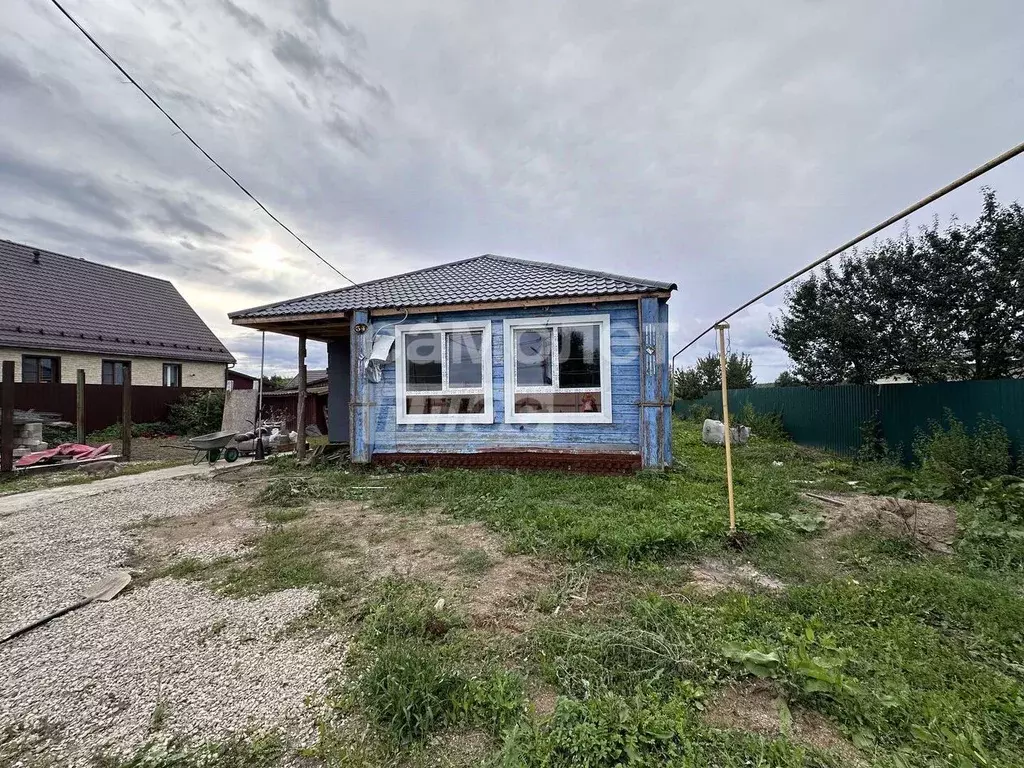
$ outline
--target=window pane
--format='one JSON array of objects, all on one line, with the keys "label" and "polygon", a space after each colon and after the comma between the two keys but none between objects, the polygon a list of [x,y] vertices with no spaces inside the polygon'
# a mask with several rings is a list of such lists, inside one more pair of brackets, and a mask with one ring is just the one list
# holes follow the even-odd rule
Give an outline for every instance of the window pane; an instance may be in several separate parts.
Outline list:
[{"label": "window pane", "polygon": [[406,391],[440,391],[442,387],[442,333],[411,333],[405,335],[406,379]]},{"label": "window pane", "polygon": [[181,386],[181,368],[180,364],[164,364],[164,386],[173,387],[177,387]]},{"label": "window pane", "polygon": [[406,397],[407,414],[412,415],[476,414],[483,413],[485,409],[485,400],[483,395],[448,396],[425,396],[421,395]]},{"label": "window pane", "polygon": [[597,388],[601,386],[600,367],[600,326],[592,325],[558,327],[559,371],[559,388]]},{"label": "window pane", "polygon": [[449,375],[449,388],[473,388],[482,386],[482,331],[473,331],[469,332],[454,332],[447,334]]},{"label": "window pane", "polygon": [[38,359],[26,357],[22,361],[22,382],[29,383],[40,383],[39,374]]},{"label": "window pane", "polygon": [[54,383],[54,362],[52,358],[38,358],[38,375],[40,383]]},{"label": "window pane", "polygon": [[124,381],[124,372],[129,363],[122,361],[104,361],[102,364],[102,383],[108,385],[123,385]]},{"label": "window pane", "polygon": [[520,414],[543,413],[601,413],[601,394],[597,392],[559,392],[557,393],[517,393],[515,401],[515,413]]},{"label": "window pane", "polygon": [[518,386],[543,386],[552,384],[551,353],[551,329],[545,329],[514,330],[515,346],[516,381]]}]

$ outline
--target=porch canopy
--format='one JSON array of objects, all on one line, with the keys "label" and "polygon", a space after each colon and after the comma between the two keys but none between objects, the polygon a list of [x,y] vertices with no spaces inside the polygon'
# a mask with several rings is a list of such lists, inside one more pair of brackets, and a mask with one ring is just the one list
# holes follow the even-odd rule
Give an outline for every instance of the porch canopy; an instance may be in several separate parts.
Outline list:
[{"label": "porch canopy", "polygon": [[[346,340],[350,349],[345,352],[350,362],[359,358],[358,338],[374,318],[389,318],[391,323],[403,315],[560,305],[584,304],[652,298],[668,299],[676,284],[615,275],[604,272],[493,255],[484,255],[424,269],[229,313],[233,325],[297,337],[299,341],[299,388],[305,390],[305,345],[307,339],[325,342],[330,346]],[[346,398],[353,410],[363,406],[357,391],[360,371],[350,364],[350,376],[345,376]],[[359,419],[352,417],[350,440],[355,461]],[[300,451],[303,445],[304,424],[299,413]]]}]

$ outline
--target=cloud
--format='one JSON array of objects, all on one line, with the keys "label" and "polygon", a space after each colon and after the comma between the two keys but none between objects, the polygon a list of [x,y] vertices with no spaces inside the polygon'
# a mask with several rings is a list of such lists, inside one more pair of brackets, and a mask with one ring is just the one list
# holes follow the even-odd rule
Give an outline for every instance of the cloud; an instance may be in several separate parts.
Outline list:
[{"label": "cloud", "polygon": [[[996,0],[984,15],[967,6],[910,0],[895,7],[877,0],[852,6],[809,2],[690,4],[653,0],[623,9],[611,1],[510,4],[487,0],[449,4],[246,0],[115,3],[82,0],[74,11],[94,34],[198,140],[269,207],[344,272],[359,281],[489,251],[674,281],[681,287],[671,302],[674,350],[732,307],[851,236],[1018,141],[1024,105],[1011,98],[1024,53],[1007,19],[1019,11],[1013,0]],[[230,347],[253,342],[226,321],[227,311],[344,283],[266,219],[46,4],[13,0],[5,8],[5,45],[0,57],[0,235],[171,278]],[[759,379],[769,379],[786,363],[767,331],[768,315],[782,300],[775,294],[733,322],[732,348],[753,353]],[[924,211],[912,224],[940,215],[977,216],[977,184]],[[1024,197],[1024,171],[1019,161],[985,178],[1005,200]],[[287,365],[292,340],[273,338],[274,364]],[[714,349],[707,337],[693,351]]]},{"label": "cloud", "polygon": [[249,12],[241,8],[230,0],[220,0],[220,5],[229,15],[244,28],[251,33],[256,34],[263,34],[268,31],[268,27],[258,15]]}]

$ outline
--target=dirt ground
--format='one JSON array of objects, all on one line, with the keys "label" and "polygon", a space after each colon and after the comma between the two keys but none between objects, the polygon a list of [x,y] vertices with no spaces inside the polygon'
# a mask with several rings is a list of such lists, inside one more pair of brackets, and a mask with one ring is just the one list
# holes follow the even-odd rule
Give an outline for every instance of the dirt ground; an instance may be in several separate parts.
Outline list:
[{"label": "dirt ground", "polygon": [[858,530],[873,528],[890,537],[911,537],[929,550],[942,554],[951,554],[956,532],[956,513],[952,508],[938,504],[886,497],[861,495],[834,495],[828,497],[831,501],[808,497],[819,505],[826,522],[826,529],[821,542],[826,543]]},{"label": "dirt ground", "polygon": [[855,747],[825,718],[814,712],[788,707],[783,699],[767,684],[756,683],[726,688],[708,702],[704,714],[705,720],[710,724],[718,727],[754,733],[767,737],[776,737],[785,733],[797,742],[832,753],[840,757],[843,765],[861,766],[865,764],[859,756]]},{"label": "dirt ground", "polygon": [[[367,583],[390,577],[410,578],[438,585],[451,594],[475,627],[521,633],[540,615],[534,604],[537,593],[549,587],[558,576],[555,567],[533,557],[507,554],[498,538],[479,523],[461,524],[434,512],[410,516],[374,511],[366,502],[337,501],[310,506],[299,519],[287,524],[310,530],[321,530],[344,545],[343,550],[330,555],[329,564],[339,575]],[[156,562],[190,557],[202,561],[240,553],[248,538],[263,525],[245,497],[231,504],[197,515],[168,521],[145,532],[146,557]]]}]

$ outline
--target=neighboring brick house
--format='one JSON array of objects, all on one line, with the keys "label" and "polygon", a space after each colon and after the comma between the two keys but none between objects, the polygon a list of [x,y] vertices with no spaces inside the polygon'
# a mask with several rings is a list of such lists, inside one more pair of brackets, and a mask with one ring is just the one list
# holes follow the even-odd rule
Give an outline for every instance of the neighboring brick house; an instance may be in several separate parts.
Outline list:
[{"label": "neighboring brick house", "polygon": [[228,364],[235,363],[229,352],[170,282],[168,281],[0,239],[0,361],[14,360],[16,381],[30,383],[74,383],[77,369],[84,369],[87,384],[122,384],[124,366],[131,366],[132,385],[224,388]]}]

